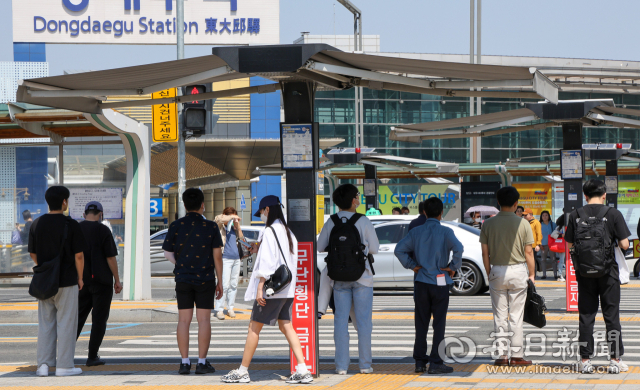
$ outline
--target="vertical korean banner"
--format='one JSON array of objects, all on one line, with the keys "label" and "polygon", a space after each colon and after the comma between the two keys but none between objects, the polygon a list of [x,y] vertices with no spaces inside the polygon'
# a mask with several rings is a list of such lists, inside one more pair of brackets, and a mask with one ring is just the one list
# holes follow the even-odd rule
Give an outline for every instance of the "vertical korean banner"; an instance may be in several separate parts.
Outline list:
[{"label": "vertical korean banner", "polygon": [[[177,103],[165,103],[163,104],[157,104],[152,106],[152,126],[153,142],[176,142],[178,139],[178,120]],[[175,98],[177,93],[175,88],[174,88],[152,93],[152,99]]]},{"label": "vertical korean banner", "polygon": [[578,311],[578,289],[576,277],[576,271],[573,265],[570,254],[568,245],[566,245],[565,250],[565,262],[566,276],[566,310],[570,312],[574,312]]},{"label": "vertical korean banner", "polygon": [[[301,344],[303,354],[305,358],[305,362],[312,375],[317,375],[319,371],[317,365],[318,359],[316,345],[317,347],[317,338],[316,319],[317,312],[315,298],[315,272],[313,262],[313,248],[314,246],[312,242],[298,242],[298,251],[297,280],[295,291],[292,325],[297,334]],[[291,371],[295,371],[295,357],[291,351],[290,355]]]}]

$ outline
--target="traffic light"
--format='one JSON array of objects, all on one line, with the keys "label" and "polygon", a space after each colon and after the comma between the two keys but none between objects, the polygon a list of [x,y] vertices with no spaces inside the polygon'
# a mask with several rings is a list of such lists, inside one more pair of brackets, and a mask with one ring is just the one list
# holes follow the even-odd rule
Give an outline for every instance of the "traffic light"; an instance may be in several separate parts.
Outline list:
[{"label": "traffic light", "polygon": [[[200,136],[207,133],[208,117],[211,110],[209,101],[205,100],[198,100],[200,101],[195,101],[183,103],[183,131],[189,131],[193,132],[193,136]],[[211,85],[200,84],[196,85],[190,85],[183,88],[183,95],[185,96],[203,94],[211,91]]]}]

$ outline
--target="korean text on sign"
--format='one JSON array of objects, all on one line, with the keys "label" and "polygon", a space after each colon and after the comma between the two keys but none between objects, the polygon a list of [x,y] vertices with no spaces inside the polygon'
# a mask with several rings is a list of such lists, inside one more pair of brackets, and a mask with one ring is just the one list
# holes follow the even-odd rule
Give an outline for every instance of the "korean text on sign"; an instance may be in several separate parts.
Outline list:
[{"label": "korean text on sign", "polygon": [[[315,276],[313,260],[313,243],[309,242],[299,242],[298,248],[297,280],[294,299],[292,324],[299,338],[307,366],[310,372],[315,376],[318,372],[316,352],[317,338],[316,325],[316,314],[315,299],[314,295],[315,289]],[[291,369],[295,372],[295,358],[291,352]]]},{"label": "korean text on sign", "polygon": [[[174,142],[178,140],[178,122],[177,103],[165,103],[152,106],[153,128],[153,142]],[[151,94],[153,99],[172,98],[176,96],[176,89],[172,88]]]}]

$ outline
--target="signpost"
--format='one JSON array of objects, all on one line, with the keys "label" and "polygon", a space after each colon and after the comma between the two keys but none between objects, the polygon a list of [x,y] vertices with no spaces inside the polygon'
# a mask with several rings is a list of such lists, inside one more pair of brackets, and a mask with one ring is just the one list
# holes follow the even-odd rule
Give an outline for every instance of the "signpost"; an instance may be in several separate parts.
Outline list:
[{"label": "signpost", "polygon": [[[178,139],[178,118],[177,103],[165,103],[167,104],[152,105],[152,126],[153,142],[176,142]],[[152,99],[169,98],[175,97],[177,92],[175,88],[164,90],[152,94]]]}]

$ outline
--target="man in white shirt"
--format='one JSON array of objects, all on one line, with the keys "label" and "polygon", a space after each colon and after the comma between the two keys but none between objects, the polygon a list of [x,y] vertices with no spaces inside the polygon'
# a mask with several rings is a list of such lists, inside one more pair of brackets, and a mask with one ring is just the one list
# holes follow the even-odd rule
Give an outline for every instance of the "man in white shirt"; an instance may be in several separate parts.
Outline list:
[{"label": "man in white shirt", "polygon": [[[358,280],[350,282],[336,280],[333,287],[336,311],[334,317],[334,333],[336,373],[343,375],[347,373],[350,361],[349,352],[349,343],[348,320],[352,305],[354,305],[358,336],[359,366],[360,372],[366,374],[374,372],[371,366],[372,360],[371,340],[372,330],[373,279],[373,273],[369,262],[365,261],[364,271]],[[336,189],[332,195],[334,202],[341,210],[336,214],[344,224],[355,215],[357,208],[360,204],[360,194],[355,186],[348,184],[343,184]],[[360,214],[354,225],[358,232],[365,256],[378,253],[379,243],[375,230],[370,220]],[[331,231],[334,227],[334,222],[331,217],[324,225],[317,242],[318,251],[323,252],[329,249]]]}]

